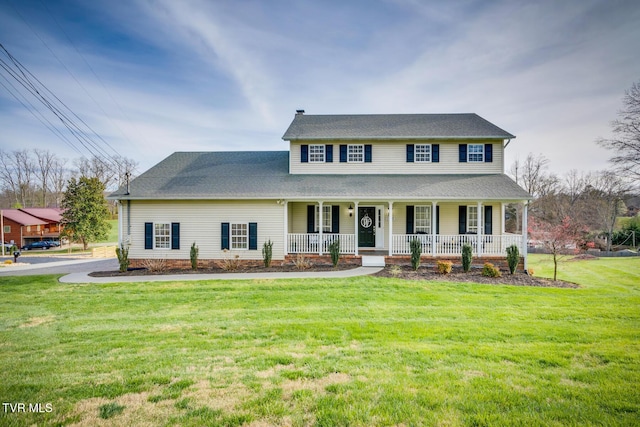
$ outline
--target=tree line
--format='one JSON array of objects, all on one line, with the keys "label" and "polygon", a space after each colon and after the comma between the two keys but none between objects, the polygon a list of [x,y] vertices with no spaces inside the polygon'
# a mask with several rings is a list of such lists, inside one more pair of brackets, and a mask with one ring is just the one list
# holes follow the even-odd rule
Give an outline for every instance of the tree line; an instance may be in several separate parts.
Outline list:
[{"label": "tree line", "polygon": [[107,159],[96,157],[89,158],[85,157],[77,158],[72,161],[61,157],[49,150],[33,149],[23,149],[10,151],[0,150],[0,207],[5,208],[34,207],[62,207],[63,197],[69,183],[72,178],[88,177],[95,178],[108,190],[114,190],[124,184],[127,176],[133,176],[139,163],[123,156],[117,156]]}]

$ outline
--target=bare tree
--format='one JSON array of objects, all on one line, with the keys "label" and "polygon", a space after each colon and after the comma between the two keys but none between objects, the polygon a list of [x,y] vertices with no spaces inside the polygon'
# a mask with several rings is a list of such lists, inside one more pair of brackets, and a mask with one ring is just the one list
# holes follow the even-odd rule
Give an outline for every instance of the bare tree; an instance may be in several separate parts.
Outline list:
[{"label": "bare tree", "polygon": [[611,171],[601,171],[596,175],[592,186],[587,189],[589,200],[590,212],[592,215],[591,219],[595,227],[603,231],[607,234],[607,251],[611,251],[611,244],[614,230],[617,218],[626,211],[626,207],[624,203],[624,199],[628,193],[630,188],[629,184]]},{"label": "bare tree", "polygon": [[28,150],[16,150],[8,153],[0,151],[0,179],[2,179],[2,184],[5,189],[14,193],[15,205],[25,206],[29,206],[33,203],[34,187],[34,176],[36,168],[35,164]]},{"label": "bare tree", "polygon": [[623,107],[618,113],[619,119],[613,121],[611,124],[614,137],[609,139],[603,138],[598,139],[598,144],[613,151],[615,154],[610,160],[619,171],[626,176],[631,176],[636,179],[640,178],[640,81],[632,84],[631,88],[625,92],[623,99]]},{"label": "bare tree", "polygon": [[78,176],[90,177],[91,178],[96,178],[108,189],[113,183],[116,176],[116,171],[113,163],[109,160],[97,157],[91,157],[90,159],[83,157],[75,160],[74,163]]},{"label": "bare tree", "polygon": [[66,167],[67,159],[56,158],[53,162],[49,179],[49,187],[55,198],[55,206],[60,208],[62,199],[66,186],[71,174],[69,170]]},{"label": "bare tree", "polygon": [[48,150],[43,150],[35,149],[34,151],[37,163],[37,172],[39,180],[39,184],[42,194],[42,207],[47,207],[48,205],[47,195],[49,191],[49,185],[50,179],[56,159],[56,155]]}]

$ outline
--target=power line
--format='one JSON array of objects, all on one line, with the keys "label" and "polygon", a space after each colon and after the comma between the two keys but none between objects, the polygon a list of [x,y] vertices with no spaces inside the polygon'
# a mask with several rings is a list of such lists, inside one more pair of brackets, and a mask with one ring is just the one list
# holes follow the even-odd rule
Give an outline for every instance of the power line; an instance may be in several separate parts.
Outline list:
[{"label": "power line", "polygon": [[[117,151],[70,108],[22,64],[0,43],[0,52],[6,55],[10,62],[10,64],[0,57],[0,66],[27,91],[55,115],[70,132],[74,138],[78,140],[84,149],[101,162],[109,162],[113,168],[117,169],[118,163],[114,156],[108,153],[102,145],[106,146],[117,156],[122,157]],[[101,144],[95,140],[93,136],[104,143]]]}]

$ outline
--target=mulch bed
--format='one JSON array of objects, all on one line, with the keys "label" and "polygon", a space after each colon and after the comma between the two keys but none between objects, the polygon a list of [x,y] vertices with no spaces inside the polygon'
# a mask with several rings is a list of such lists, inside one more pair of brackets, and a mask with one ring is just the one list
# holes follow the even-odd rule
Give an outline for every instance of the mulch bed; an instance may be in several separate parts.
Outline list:
[{"label": "mulch bed", "polygon": [[[408,280],[423,280],[455,282],[467,282],[489,284],[501,284],[522,286],[573,288],[580,287],[575,284],[558,280],[554,281],[543,278],[531,276],[521,272],[512,275],[507,272],[502,271],[502,277],[492,278],[481,275],[481,268],[474,267],[467,273],[463,272],[462,267],[454,266],[450,274],[444,275],[436,273],[433,266],[422,265],[416,272],[408,265],[400,266],[388,266],[373,276],[379,277],[398,278]],[[191,274],[254,273],[270,272],[331,271],[336,271],[332,265],[315,264],[304,270],[298,269],[294,264],[282,264],[267,268],[260,266],[244,266],[230,272],[219,268],[201,268],[197,270],[185,269],[168,269],[161,271],[150,271],[145,268],[130,269],[126,272],[112,271],[102,271],[90,273],[91,277],[116,277],[156,275]],[[355,265],[339,264],[337,270],[346,270],[355,268]]]},{"label": "mulch bed", "polygon": [[399,278],[409,280],[423,280],[457,282],[467,282],[487,284],[499,284],[521,286],[572,288],[578,288],[579,285],[559,280],[555,281],[543,278],[528,275],[523,272],[517,272],[512,275],[507,271],[501,271],[502,276],[494,278],[488,277],[482,275],[482,268],[472,267],[470,271],[465,273],[461,266],[453,267],[451,273],[444,275],[437,273],[434,266],[420,266],[417,272],[412,270],[411,266],[405,265],[403,266],[387,266],[381,271],[374,275],[380,277]]},{"label": "mulch bed", "polygon": [[102,271],[89,273],[89,276],[96,277],[120,277],[133,276],[156,275],[194,274],[213,274],[236,273],[254,273],[277,272],[305,272],[324,271],[347,270],[357,267],[353,265],[339,264],[336,269],[331,265],[317,264],[305,269],[300,269],[292,264],[275,265],[275,262],[271,267],[267,268],[263,266],[242,266],[232,271],[224,270],[220,268],[199,268],[198,270],[186,269],[167,269],[160,271],[151,271],[145,268],[140,268],[130,269],[126,272],[112,271]]}]

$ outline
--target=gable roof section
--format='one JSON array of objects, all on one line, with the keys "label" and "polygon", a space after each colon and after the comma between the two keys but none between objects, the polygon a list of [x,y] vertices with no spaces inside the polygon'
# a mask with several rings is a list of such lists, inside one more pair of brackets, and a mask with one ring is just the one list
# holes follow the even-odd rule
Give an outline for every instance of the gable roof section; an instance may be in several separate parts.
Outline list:
[{"label": "gable roof section", "polygon": [[531,196],[504,174],[485,175],[334,175],[288,174],[289,153],[285,151],[259,152],[176,152],[132,181],[128,195],[123,187],[111,194],[109,199],[130,200],[196,200],[279,199],[316,200],[320,198],[335,200],[381,200],[424,199],[454,200],[458,199],[485,200],[528,200]]},{"label": "gable roof section", "polygon": [[5,209],[7,210],[2,210],[2,214],[4,217],[24,226],[35,225],[45,225],[49,222],[33,216],[29,214],[18,209]]},{"label": "gable roof section", "polygon": [[24,212],[37,218],[41,219],[50,223],[60,223],[62,219],[62,209],[58,208],[20,208],[20,210]]},{"label": "gable roof section", "polygon": [[401,140],[414,139],[512,139],[516,137],[474,113],[462,113],[460,114],[393,114],[371,115],[316,115],[296,114],[293,121],[281,139],[290,141],[297,140],[390,140],[397,139]]}]

